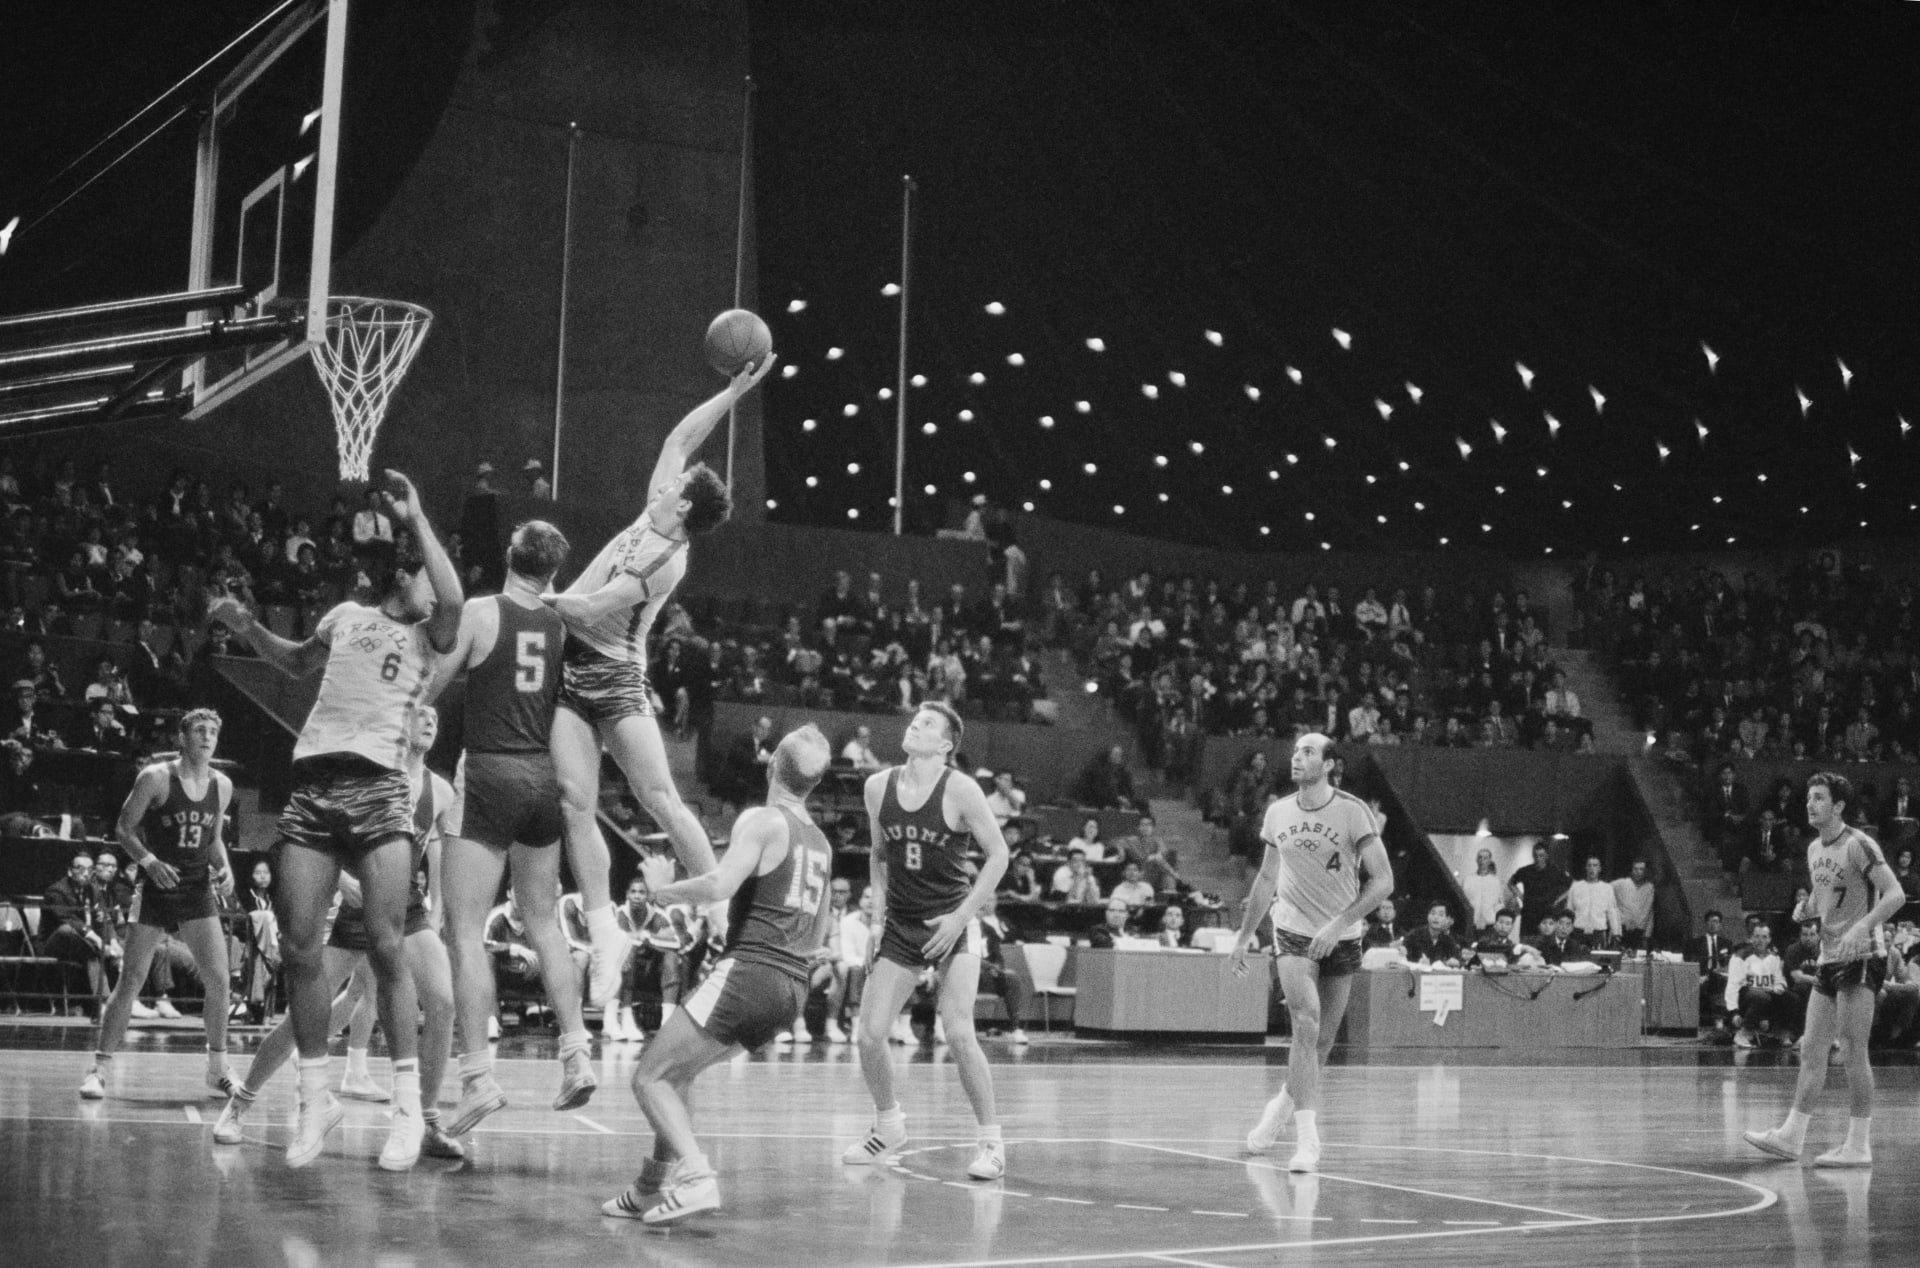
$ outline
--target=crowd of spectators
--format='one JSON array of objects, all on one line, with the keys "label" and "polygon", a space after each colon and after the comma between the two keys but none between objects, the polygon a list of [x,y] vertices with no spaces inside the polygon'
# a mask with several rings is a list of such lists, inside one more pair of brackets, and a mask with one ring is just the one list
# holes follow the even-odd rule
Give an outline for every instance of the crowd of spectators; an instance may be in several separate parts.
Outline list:
[{"label": "crowd of spectators", "polygon": [[1920,762],[1920,638],[1915,635],[1920,596],[1912,581],[1891,579],[1825,551],[1774,579],[1752,572],[1728,574],[1702,567],[1680,578],[1634,576],[1623,586],[1611,570],[1590,565],[1575,576],[1582,634],[1614,670],[1639,725],[1657,738],[1664,756],[1679,764],[1709,767],[1726,758],[1805,758],[1823,763]]},{"label": "crowd of spectators", "polygon": [[1311,729],[1354,744],[1576,748],[1591,744],[1576,696],[1566,688],[1548,653],[1546,620],[1524,590],[1444,601],[1432,584],[1412,594],[1367,587],[1351,602],[1338,585],[1307,584],[1297,595],[1284,592],[1277,580],[1259,587],[1190,576],[1161,578],[1146,570],[1115,586],[1094,570],[1076,587],[1054,573],[1037,596],[1044,637],[1072,649],[1120,716],[1136,729],[1150,764],[1181,783],[1192,776],[1203,735],[1230,735],[1285,739]]}]

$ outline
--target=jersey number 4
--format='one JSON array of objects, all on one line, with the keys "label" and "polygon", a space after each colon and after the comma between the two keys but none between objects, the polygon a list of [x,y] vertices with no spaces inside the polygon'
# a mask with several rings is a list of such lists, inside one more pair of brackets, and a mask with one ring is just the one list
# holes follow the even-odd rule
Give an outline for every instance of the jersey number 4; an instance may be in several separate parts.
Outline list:
[{"label": "jersey number 4", "polygon": [[803,862],[793,867],[786,902],[789,909],[801,911],[817,911],[821,897],[825,889],[830,868],[830,856],[818,851],[807,851]]},{"label": "jersey number 4", "polygon": [[1324,866],[1325,870],[1332,872],[1338,872],[1342,870],[1342,862],[1341,855],[1337,852],[1331,854]]},{"label": "jersey number 4", "polygon": [[538,631],[522,631],[517,634],[515,684],[518,692],[526,694],[538,693],[543,689],[547,670],[546,649],[546,633]]}]

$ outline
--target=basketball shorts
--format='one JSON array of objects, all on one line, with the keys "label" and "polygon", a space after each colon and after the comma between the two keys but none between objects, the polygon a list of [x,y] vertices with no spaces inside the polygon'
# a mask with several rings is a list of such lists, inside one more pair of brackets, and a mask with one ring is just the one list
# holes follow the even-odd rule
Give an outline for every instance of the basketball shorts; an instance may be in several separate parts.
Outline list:
[{"label": "basketball shorts", "polygon": [[[1362,961],[1362,940],[1357,938],[1338,942],[1328,956],[1316,962],[1321,977],[1349,976],[1359,971]],[[1309,953],[1312,938],[1276,926],[1274,930],[1275,941],[1274,952],[1276,957],[1312,958]]]},{"label": "basketball shorts", "polygon": [[1876,956],[1840,962],[1824,963],[1817,966],[1815,989],[1828,998],[1836,998],[1841,990],[1864,985],[1869,992],[1877,994],[1887,978],[1887,964],[1885,956]]},{"label": "basketball shorts", "polygon": [[396,836],[414,839],[413,799],[406,774],[357,758],[336,759],[324,757],[294,763],[295,787],[276,825],[280,844],[291,843],[357,858],[378,842]]},{"label": "basketball shorts", "polygon": [[[354,952],[367,952],[371,950],[370,939],[361,907],[343,905],[335,916],[327,940],[327,945],[336,949]],[[429,917],[421,898],[417,894],[411,896],[405,915],[403,936],[410,937],[418,933],[429,931],[431,927]]]},{"label": "basketball shorts", "polygon": [[916,971],[926,967],[939,967],[956,955],[965,954],[983,958],[985,947],[984,937],[978,920],[971,919],[945,958],[936,962],[925,955],[925,945],[932,935],[934,927],[924,923],[924,918],[910,917],[897,918],[888,912],[877,957]]},{"label": "basketball shorts", "polygon": [[582,643],[570,639],[564,653],[562,686],[557,703],[593,724],[616,722],[627,717],[656,717],[653,695],[644,667],[638,663],[613,659]]},{"label": "basketball shorts", "polygon": [[136,882],[128,916],[131,923],[173,932],[189,921],[217,917],[219,909],[209,878],[202,877],[195,881],[181,880],[173,889],[164,889],[152,884],[143,874]]},{"label": "basketball shorts", "polygon": [[542,848],[559,842],[563,833],[559,788],[551,756],[546,752],[469,752],[464,755],[455,778],[459,811],[459,836],[497,849],[517,844]]},{"label": "basketball shorts", "polygon": [[690,1019],[718,1042],[754,1050],[771,1041],[779,1033],[790,1028],[804,1005],[808,989],[805,980],[767,964],[740,960],[730,955],[718,961],[708,976],[683,1005]]}]

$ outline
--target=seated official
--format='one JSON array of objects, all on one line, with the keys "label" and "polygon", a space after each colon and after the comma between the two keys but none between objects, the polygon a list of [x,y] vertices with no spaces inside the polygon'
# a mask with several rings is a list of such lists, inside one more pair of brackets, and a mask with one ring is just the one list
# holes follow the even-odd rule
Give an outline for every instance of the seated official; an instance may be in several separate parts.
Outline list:
[{"label": "seated official", "polygon": [[1011,937],[1010,932],[997,913],[998,894],[990,893],[979,910],[978,916],[984,943],[981,958],[979,987],[982,994],[990,992],[999,996],[1007,1012],[1010,1025],[1009,1040],[1016,1045],[1029,1043],[1023,1024],[1032,996],[1031,989],[1022,975],[1011,970],[1005,963],[1004,947]]},{"label": "seated official", "polygon": [[1369,917],[1362,938],[1363,950],[1378,947],[1399,947],[1402,941],[1396,929],[1397,911],[1395,904],[1390,899],[1383,901]]},{"label": "seated official", "polygon": [[998,885],[998,891],[1010,899],[1033,902],[1042,901],[1045,896],[1031,855],[1024,852],[1012,853],[1009,865]]},{"label": "seated official", "polygon": [[1474,944],[1473,951],[1476,958],[1483,959],[1489,956],[1502,956],[1510,963],[1520,960],[1522,948],[1516,933],[1517,914],[1513,910],[1503,909],[1495,913],[1492,926],[1481,934]]},{"label": "seated official", "polygon": [[1006,769],[994,773],[992,790],[987,794],[987,803],[997,822],[1004,830],[1009,820],[1024,815],[1028,800],[1026,793],[1015,785],[1013,773]]},{"label": "seated official", "polygon": [[1529,944],[1547,966],[1556,968],[1574,964],[1593,962],[1591,945],[1573,929],[1573,916],[1564,910],[1542,922],[1541,934]]},{"label": "seated official", "polygon": [[1187,945],[1188,932],[1186,929],[1183,909],[1177,905],[1169,905],[1163,910],[1157,940],[1163,948],[1178,948]]},{"label": "seated official", "polygon": [[1109,900],[1105,908],[1104,921],[1088,933],[1088,944],[1093,948],[1112,949],[1119,938],[1135,936],[1136,931],[1133,925],[1134,909],[1122,900]]},{"label": "seated official", "polygon": [[1458,966],[1467,958],[1467,953],[1451,933],[1452,918],[1446,902],[1436,900],[1429,907],[1426,925],[1407,934],[1403,942],[1403,950],[1408,962]]}]

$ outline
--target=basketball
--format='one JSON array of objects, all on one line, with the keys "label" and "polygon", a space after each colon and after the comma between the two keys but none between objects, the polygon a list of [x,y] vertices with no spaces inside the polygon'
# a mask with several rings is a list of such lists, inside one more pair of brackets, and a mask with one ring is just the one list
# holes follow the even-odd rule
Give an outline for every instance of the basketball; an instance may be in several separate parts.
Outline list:
[{"label": "basketball", "polygon": [[721,313],[713,319],[705,335],[705,351],[708,362],[720,373],[730,378],[763,360],[772,350],[771,333],[764,321],[754,313],[744,309],[731,309]]}]

